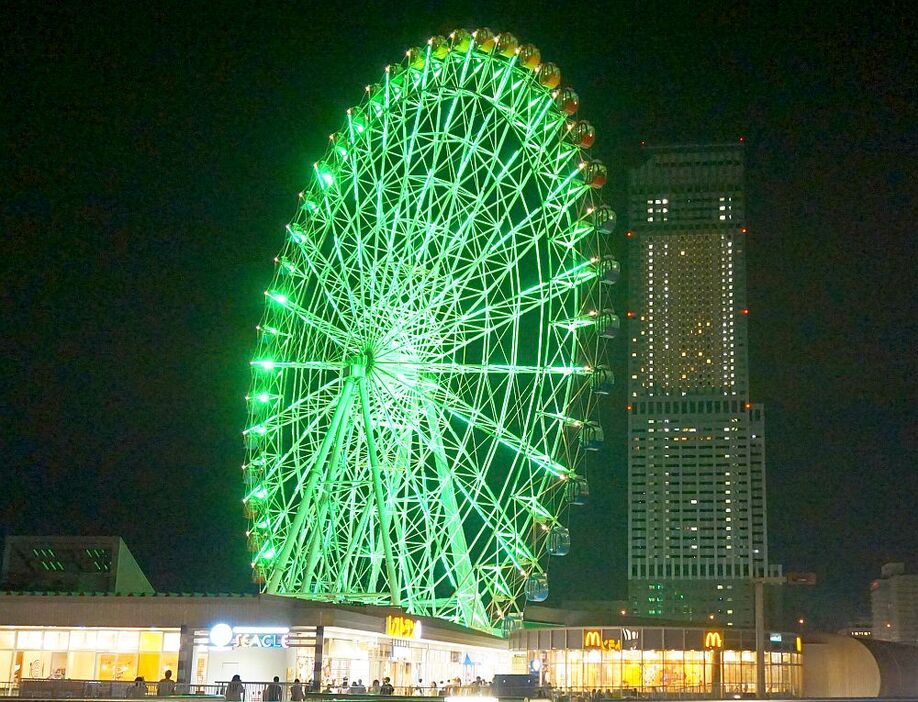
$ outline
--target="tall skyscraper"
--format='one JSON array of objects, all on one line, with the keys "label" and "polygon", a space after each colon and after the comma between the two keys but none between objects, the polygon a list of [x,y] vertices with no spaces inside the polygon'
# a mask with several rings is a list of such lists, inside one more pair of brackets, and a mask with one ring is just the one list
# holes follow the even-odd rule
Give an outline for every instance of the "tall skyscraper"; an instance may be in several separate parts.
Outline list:
[{"label": "tall skyscraper", "polygon": [[768,560],[765,485],[764,408],[750,399],[747,351],[746,242],[743,144],[685,145],[645,149],[646,161],[630,173],[629,192],[630,233],[629,266],[631,306],[629,332],[629,597],[633,615],[711,621],[723,626],[748,625],[753,621],[753,578],[780,573]]}]

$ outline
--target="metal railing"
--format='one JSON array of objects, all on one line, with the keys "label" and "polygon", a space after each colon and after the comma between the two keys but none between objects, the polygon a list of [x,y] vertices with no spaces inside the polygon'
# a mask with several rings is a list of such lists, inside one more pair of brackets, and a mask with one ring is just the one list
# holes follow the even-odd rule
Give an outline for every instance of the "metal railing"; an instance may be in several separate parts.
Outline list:
[{"label": "metal railing", "polygon": [[[290,682],[277,682],[280,690],[277,702],[295,702],[299,699],[310,700],[329,700],[342,699],[346,700],[375,699],[379,697],[403,698],[407,697],[436,699],[448,695],[474,695],[487,694],[487,689],[474,686],[436,683],[436,687],[428,683],[406,686],[394,686],[391,692],[385,693],[381,691],[381,684],[373,685],[373,681],[344,685],[334,681],[325,681],[319,689],[315,689],[311,680],[298,683],[299,691],[294,691],[298,684]],[[272,702],[268,693],[269,686],[275,683],[258,681],[241,681],[244,702]],[[229,685],[231,681],[218,681],[218,685],[225,687]],[[235,698],[236,694],[228,694],[227,699]],[[302,698],[297,694],[300,690],[303,694]]]},{"label": "metal railing", "polygon": [[156,682],[120,680],[35,679],[25,678],[20,680],[18,686],[9,688],[8,694],[31,699],[137,699],[146,697],[177,698],[192,696],[196,698],[223,698],[221,686],[180,683],[166,685]]}]

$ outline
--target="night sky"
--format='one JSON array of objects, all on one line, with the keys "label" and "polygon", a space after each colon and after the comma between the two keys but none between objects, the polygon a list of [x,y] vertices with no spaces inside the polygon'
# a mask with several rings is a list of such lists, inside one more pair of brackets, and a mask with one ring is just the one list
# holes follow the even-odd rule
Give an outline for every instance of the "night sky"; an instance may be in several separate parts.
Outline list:
[{"label": "night sky", "polygon": [[[250,357],[274,258],[314,161],[368,82],[431,34],[485,25],[537,44],[581,96],[581,116],[597,125],[596,155],[611,167],[606,199],[623,214],[626,169],[640,162],[639,142],[746,140],[748,165],[750,355],[753,399],[766,404],[770,547],[773,561],[819,573],[820,587],[795,592],[787,614],[832,628],[868,614],[868,584],[888,559],[918,564],[914,246],[916,147],[918,140],[914,12],[908,4],[799,3],[749,10],[740,2],[717,8],[703,3],[553,3],[447,4],[403,2],[391,5],[214,3],[5,3],[0,67],[2,138],[2,428],[0,432],[0,528],[6,533],[121,534],[156,587],[165,591],[251,591],[241,500],[242,439]],[[604,461],[589,468],[596,500],[573,515],[574,552],[552,573],[553,599],[625,597],[625,382],[604,409],[612,434]],[[624,259],[625,239],[619,234],[615,247]]]}]

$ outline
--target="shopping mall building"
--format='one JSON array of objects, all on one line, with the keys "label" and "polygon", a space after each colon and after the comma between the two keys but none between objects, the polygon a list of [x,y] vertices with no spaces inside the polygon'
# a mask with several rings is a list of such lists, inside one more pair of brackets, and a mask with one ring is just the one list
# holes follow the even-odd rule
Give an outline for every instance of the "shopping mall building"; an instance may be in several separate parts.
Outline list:
[{"label": "shopping mall building", "polygon": [[[133,681],[137,675],[154,682],[171,669],[180,683],[204,686],[227,681],[237,674],[246,682],[320,680],[323,688],[342,679],[369,681],[389,677],[397,690],[406,691],[434,681],[489,679],[504,673],[527,673],[556,691],[600,690],[612,696],[733,696],[756,692],[755,632],[731,627],[679,625],[618,618],[609,613],[528,607],[526,623],[505,637],[492,636],[437,619],[411,616],[400,610],[373,606],[337,605],[271,595],[155,594],[119,539],[108,544],[21,544],[25,560],[43,562],[55,576],[55,591],[35,592],[34,583],[15,580],[15,568],[5,567],[6,592],[0,592],[0,694],[15,694],[29,680]],[[918,693],[918,649],[899,644],[862,642],[849,637],[769,631],[765,635],[765,676],[769,696],[874,696]],[[73,583],[65,578],[75,557],[86,561]],[[97,590],[85,591],[86,581]],[[248,702],[261,702],[255,693]]]},{"label": "shopping mall building", "polygon": [[[335,606],[278,596],[9,594],[0,595],[0,684],[15,688],[23,678],[62,678],[92,680],[133,680],[135,676],[157,681],[166,669],[174,670],[181,683],[214,684],[238,674],[246,681],[267,681],[278,675],[282,680],[365,681],[390,677],[396,687],[414,687],[420,680],[487,679],[501,673],[538,673],[542,682],[556,688],[661,693],[708,692],[750,692],[755,690],[755,654],[753,632],[731,630],[640,626],[523,628],[504,640],[439,620],[406,616],[400,611],[374,607]],[[787,633],[773,633],[769,636],[766,668],[769,690],[778,695],[801,695],[801,640]]]}]

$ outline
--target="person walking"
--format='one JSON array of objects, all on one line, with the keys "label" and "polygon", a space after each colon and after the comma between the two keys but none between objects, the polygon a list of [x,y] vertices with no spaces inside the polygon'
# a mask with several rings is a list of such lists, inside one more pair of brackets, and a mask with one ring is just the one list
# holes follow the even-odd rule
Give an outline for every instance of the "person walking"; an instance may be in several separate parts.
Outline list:
[{"label": "person walking", "polygon": [[160,697],[167,696],[171,696],[175,694],[176,683],[172,678],[172,670],[167,669],[164,674],[164,676],[157,684],[156,695]]},{"label": "person walking", "polygon": [[273,681],[266,686],[263,697],[264,702],[279,702],[283,699],[282,688],[279,681],[279,676],[274,676]]},{"label": "person walking", "polygon": [[245,689],[239,674],[234,674],[230,682],[227,686],[225,692],[225,699],[229,702],[241,702],[245,697]]},{"label": "person walking", "polygon": [[380,695],[391,695],[395,692],[389,676],[384,677],[382,685],[380,689]]},{"label": "person walking", "polygon": [[302,702],[305,698],[304,691],[300,681],[297,677],[293,682],[291,689],[291,702]]}]

